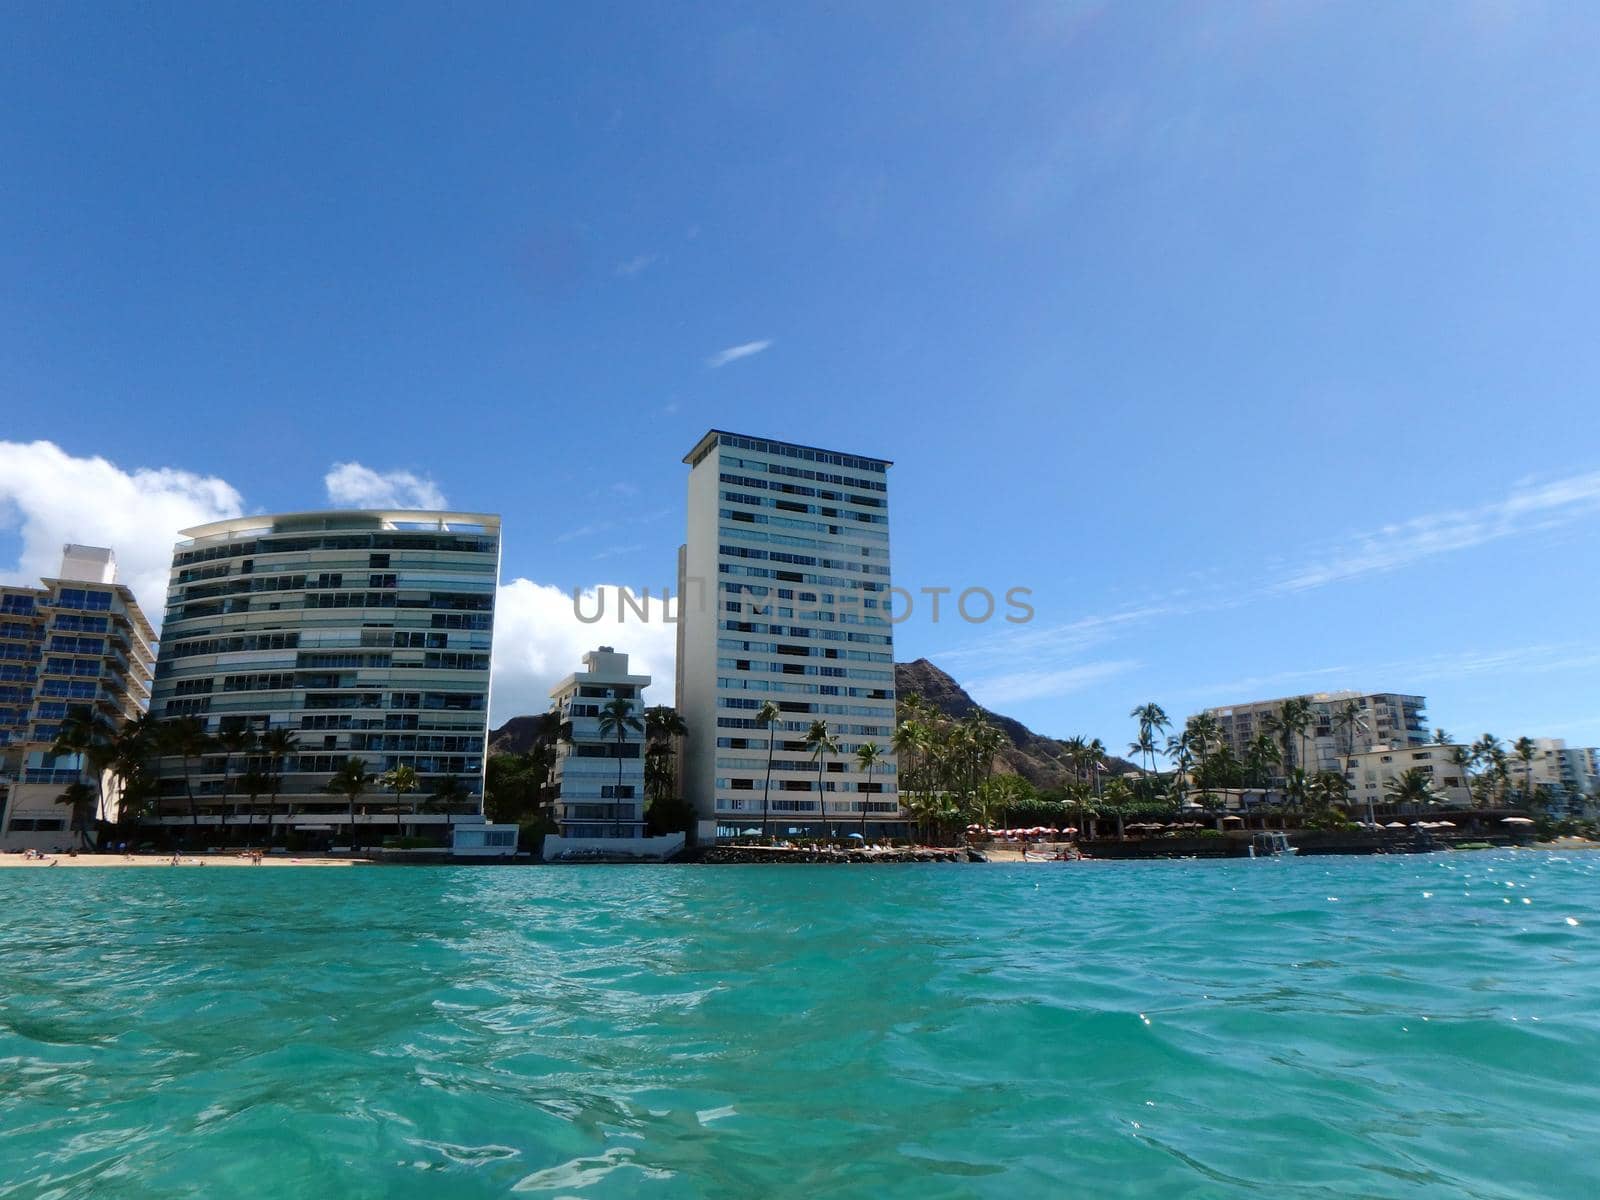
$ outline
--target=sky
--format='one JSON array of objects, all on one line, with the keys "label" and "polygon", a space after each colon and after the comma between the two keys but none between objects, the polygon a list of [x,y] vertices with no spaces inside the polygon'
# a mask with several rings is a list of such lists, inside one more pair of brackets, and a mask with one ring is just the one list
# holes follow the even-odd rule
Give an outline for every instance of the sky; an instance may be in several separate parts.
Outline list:
[{"label": "sky", "polygon": [[[895,634],[898,659],[931,658],[989,706],[1052,736],[1133,737],[1132,705],[1154,699],[1179,718],[1204,706],[1346,687],[1422,693],[1446,730],[1599,743],[1600,341],[1594,333],[1600,270],[1600,9],[1476,0],[1459,4],[700,4],[0,6],[0,579],[48,573],[64,540],[109,545],[154,615],[177,529],[220,516],[344,505],[444,505],[505,518],[492,720],[544,709],[546,688],[601,639],[636,654],[671,701],[672,626],[579,624],[571,589],[668,587],[684,528],[685,452],[712,426],[889,458],[893,575],[914,601]],[[963,621],[950,602],[971,587],[1001,600],[990,621]],[[1031,620],[1006,622],[1010,588],[1026,588]],[[932,620],[930,588],[953,588]]]}]

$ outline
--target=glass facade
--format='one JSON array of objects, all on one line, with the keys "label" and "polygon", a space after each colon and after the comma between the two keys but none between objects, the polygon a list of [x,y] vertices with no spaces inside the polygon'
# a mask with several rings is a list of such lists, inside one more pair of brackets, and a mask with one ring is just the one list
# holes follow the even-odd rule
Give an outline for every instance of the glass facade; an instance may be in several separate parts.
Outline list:
[{"label": "glass facade", "polygon": [[358,806],[374,824],[414,825],[481,810],[490,662],[500,547],[499,521],[496,517],[407,511],[297,514],[249,518],[195,529],[175,548],[152,709],[157,717],[198,717],[208,732],[291,730],[296,748],[276,764],[260,753],[228,759],[216,752],[188,765],[188,779],[171,759],[163,765],[162,809],[165,820],[187,820],[190,791],[208,822],[255,820],[265,800],[240,794],[239,779],[247,769],[281,768],[277,820],[326,826],[349,812],[347,799],[327,792],[331,777],[349,758],[360,758],[375,777],[402,765],[415,769],[421,786],[412,794],[394,798],[374,782]]}]

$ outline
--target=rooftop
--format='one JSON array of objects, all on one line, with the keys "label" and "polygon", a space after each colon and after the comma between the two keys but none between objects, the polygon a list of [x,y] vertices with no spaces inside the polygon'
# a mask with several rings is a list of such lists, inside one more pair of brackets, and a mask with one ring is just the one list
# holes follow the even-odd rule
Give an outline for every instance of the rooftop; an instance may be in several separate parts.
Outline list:
[{"label": "rooftop", "polygon": [[893,465],[892,461],[856,452],[828,449],[800,443],[789,442],[782,439],[747,434],[714,428],[708,431],[684,457],[682,461],[691,465],[721,436],[735,437],[757,442],[764,442],[797,450],[843,458],[857,459],[886,467]]}]

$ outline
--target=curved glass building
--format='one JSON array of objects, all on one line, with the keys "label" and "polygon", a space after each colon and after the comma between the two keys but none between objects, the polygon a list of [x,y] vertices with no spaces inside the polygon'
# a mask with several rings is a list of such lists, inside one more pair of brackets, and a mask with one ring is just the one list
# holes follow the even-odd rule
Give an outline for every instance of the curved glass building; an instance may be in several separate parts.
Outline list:
[{"label": "curved glass building", "polygon": [[[403,510],[310,512],[237,518],[188,529],[175,549],[150,712],[157,718],[196,718],[206,736],[204,753],[163,757],[156,819],[164,825],[205,825],[222,840],[249,840],[236,826],[263,828],[267,819],[302,835],[306,844],[373,844],[384,836],[444,835],[450,822],[480,822],[494,610],[500,558],[500,519],[493,515]],[[375,777],[401,765],[415,768],[419,787],[395,796],[375,780],[357,802],[353,830],[346,796],[328,791],[333,776],[354,757]],[[293,733],[293,749],[270,754],[260,736],[279,729]],[[262,773],[277,777],[277,794],[259,794]],[[257,736],[255,743],[226,736],[247,730]]]}]

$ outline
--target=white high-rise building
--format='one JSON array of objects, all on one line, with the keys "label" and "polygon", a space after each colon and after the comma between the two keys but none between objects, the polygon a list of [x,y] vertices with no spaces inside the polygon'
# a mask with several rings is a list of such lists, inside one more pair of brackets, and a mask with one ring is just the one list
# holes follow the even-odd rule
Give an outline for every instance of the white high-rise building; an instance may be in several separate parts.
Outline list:
[{"label": "white high-rise building", "polygon": [[[905,832],[890,744],[895,722],[886,460],[712,430],[683,459],[689,466],[687,543],[680,549],[677,708],[687,727],[683,766],[685,797],[697,812],[697,835],[703,842],[767,822],[774,833],[847,834],[865,825],[868,838]],[[820,719],[838,743],[838,752],[816,760],[805,742],[807,731]],[[770,699],[783,713],[772,733],[770,808],[763,808],[770,735],[756,717]],[[857,750],[866,743],[878,746],[882,757],[869,773],[858,767]]]},{"label": "white high-rise building", "polygon": [[[644,833],[644,780],[645,712],[641,696],[652,678],[628,673],[628,656],[606,645],[583,655],[584,670],[565,677],[551,690],[552,706],[562,726],[551,777],[555,818],[565,838],[641,838]],[[618,729],[603,729],[607,706],[618,699],[628,702],[628,716],[640,726],[636,730],[624,719]]]}]

